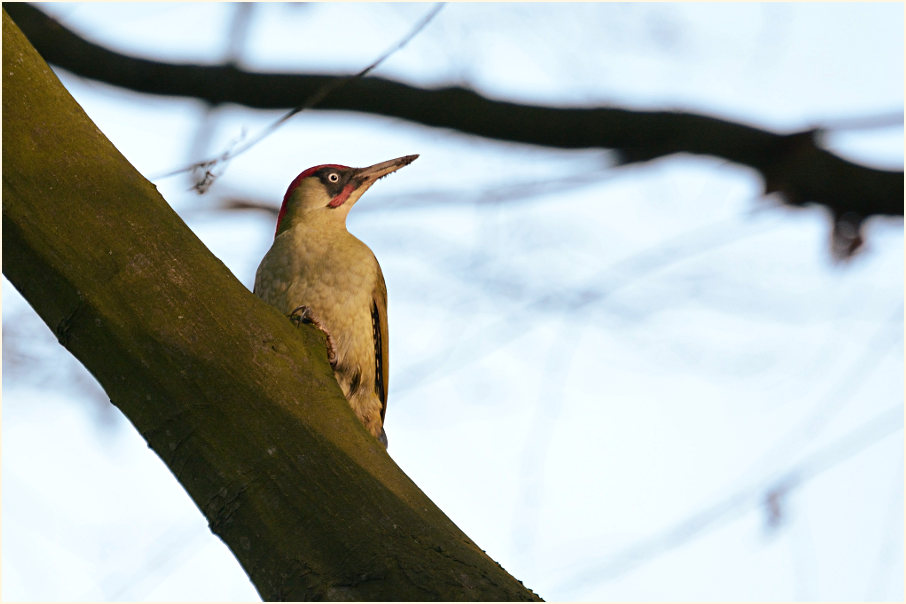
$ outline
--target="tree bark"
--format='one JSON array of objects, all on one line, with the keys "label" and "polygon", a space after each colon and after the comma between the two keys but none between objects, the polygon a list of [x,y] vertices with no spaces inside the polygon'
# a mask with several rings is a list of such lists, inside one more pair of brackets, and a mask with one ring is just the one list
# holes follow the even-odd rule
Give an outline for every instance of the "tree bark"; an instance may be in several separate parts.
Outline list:
[{"label": "tree bark", "polygon": [[[383,115],[498,140],[567,149],[602,148],[614,150],[623,162],[641,162],[679,153],[706,155],[720,158],[755,169],[763,179],[766,193],[778,192],[788,205],[820,204],[827,208],[838,226],[842,220],[857,230],[865,218],[874,215],[903,216],[904,171],[880,170],[850,162],[820,147],[816,131],[780,133],[713,117],[673,111],[638,111],[608,107],[583,108],[543,107],[494,100],[462,87],[424,89],[385,79],[368,77],[346,81],[318,103],[318,109],[345,110]],[[6,8],[47,61],[81,76],[144,93],[191,97],[213,104],[234,103],[256,108],[291,109],[342,78],[338,76],[244,72],[232,65],[216,66],[165,63],[123,55],[89,42],[29,5],[16,3]]]},{"label": "tree bark", "polygon": [[116,150],[69,95],[4,11],[3,20],[3,271],[72,354],[84,364],[183,485],[217,534],[230,548],[266,600],[538,600],[475,545],[411,481],[355,419],[327,364],[324,338],[313,328],[294,329],[287,319],[255,297],[200,242],[145,179]]}]

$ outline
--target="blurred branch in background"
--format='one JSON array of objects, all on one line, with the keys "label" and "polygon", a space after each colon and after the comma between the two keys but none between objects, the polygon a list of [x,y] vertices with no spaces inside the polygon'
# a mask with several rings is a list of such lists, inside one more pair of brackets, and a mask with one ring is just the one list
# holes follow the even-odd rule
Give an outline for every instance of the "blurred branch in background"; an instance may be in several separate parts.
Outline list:
[{"label": "blurred branch in background", "polygon": [[[233,4],[234,11],[227,40],[227,47],[225,51],[225,66],[238,67],[241,56],[249,34],[252,14],[255,7],[255,2],[240,2]],[[216,104],[207,102],[204,115],[197,126],[195,136],[189,147],[188,156],[192,162],[194,158],[205,156],[210,142],[216,129]],[[214,180],[213,168],[208,161],[193,164],[189,169],[198,172],[203,170],[203,175],[195,181],[195,189],[201,194]]]},{"label": "blurred branch in background", "polygon": [[[434,379],[467,368],[544,324],[531,318],[563,313],[567,316],[586,316],[579,313],[600,305],[616,292],[656,271],[698,255],[741,240],[747,234],[731,227],[738,225],[737,217],[711,223],[681,234],[668,241],[661,241],[648,248],[608,265],[573,289],[556,289],[520,290],[515,297],[519,300],[521,306],[487,324],[474,326],[459,339],[433,357],[425,358],[399,371],[396,389],[402,391],[429,383]],[[500,285],[497,280],[482,276],[476,266],[462,267],[460,277],[479,284],[487,290]],[[492,347],[481,346],[481,342],[492,342]]]},{"label": "blurred branch in background", "polygon": [[[395,195],[391,198],[381,198],[380,194],[371,197],[380,201],[358,208],[356,213],[380,211],[408,210],[412,208],[439,207],[505,203],[514,204],[530,202],[542,196],[554,193],[562,194],[581,188],[601,183],[611,177],[612,171],[586,171],[572,172],[562,177],[521,181],[508,181],[504,184],[479,189],[475,187],[461,188],[428,189]],[[219,199],[214,209],[233,210],[251,210],[268,212],[276,218],[279,208],[275,201],[268,202],[254,199],[250,196],[226,195]]]},{"label": "blurred branch in background", "polygon": [[[575,588],[583,583],[608,581],[656,558],[696,538],[731,517],[754,507],[763,508],[765,528],[770,534],[783,527],[792,494],[800,487],[820,474],[848,460],[893,434],[903,431],[903,407],[891,407],[828,444],[788,465],[788,460],[800,457],[844,403],[853,400],[855,393],[869,378],[872,371],[902,338],[902,329],[894,329],[902,316],[903,309],[900,305],[887,322],[883,323],[866,344],[863,352],[839,378],[832,381],[811,414],[765,455],[756,466],[740,472],[744,485],[660,533],[642,539],[609,556],[608,560],[574,574],[562,584],[565,589]],[[886,554],[882,552],[882,563]]]},{"label": "blurred branch in background", "polygon": [[820,125],[814,129],[825,132],[838,131],[863,130],[884,129],[894,127],[903,127],[903,120],[904,116],[902,111],[879,113],[874,115],[856,116],[845,118],[830,119],[821,121]]},{"label": "blurred branch in background", "polygon": [[[243,79],[251,73],[238,69],[238,60],[253,3],[238,3],[231,30],[227,60],[213,72],[206,71],[208,67],[167,65],[118,54],[84,40],[35,8],[23,3],[17,7],[10,6],[8,12],[45,60],[79,75],[142,92],[194,97],[208,104],[208,113],[217,105],[236,102],[231,95],[243,95],[246,85],[272,86],[275,82],[261,81],[254,83]],[[204,194],[216,178],[215,168],[225,169],[228,162],[249,149],[271,134],[298,113],[322,104],[325,98],[368,74],[419,34],[443,8],[443,3],[437,3],[406,35],[378,58],[353,75],[322,78],[312,88],[289,86],[284,82],[277,83],[281,90],[280,99],[293,99],[278,108],[292,107],[289,111],[250,140],[238,140],[229,148],[212,158],[197,161],[184,168],[177,168],[157,178],[162,178],[190,171],[196,175],[195,190]],[[252,107],[260,106],[245,100],[238,103]],[[211,95],[201,92],[208,86],[213,86]],[[186,84],[190,91],[186,96],[180,89]]]},{"label": "blurred branch in background", "polygon": [[[902,399],[901,247],[902,173],[862,167],[901,168],[902,113],[894,110],[900,95],[887,50],[896,45],[876,14],[858,36],[827,36],[828,30],[859,33],[859,9],[806,9],[775,5],[690,12],[689,5],[452,5],[375,77],[361,77],[428,25],[440,5],[223,4],[99,9],[90,5],[40,6],[5,4],[99,126],[144,174],[163,174],[179,164],[196,164],[197,197],[181,177],[156,183],[193,232],[245,283],[272,236],[282,177],[300,161],[380,154],[393,146],[412,146],[430,162],[411,184],[377,190],[351,216],[350,230],[373,246],[387,273],[394,307],[394,459],[477,540],[552,599],[790,599],[850,599],[835,570],[847,567],[848,585],[871,583],[870,600],[902,594],[902,470],[891,425],[871,433]],[[64,460],[120,491],[147,488],[140,505],[99,514],[91,535],[68,541],[62,526],[84,523],[78,492],[54,524],[4,511],[11,535],[32,531],[7,548],[4,566],[23,570],[19,594],[54,594],[48,584],[73,582],[43,544],[59,541],[78,562],[84,598],[163,600],[207,598],[241,570],[199,570],[204,548],[223,548],[202,521],[189,539],[193,509],[169,516],[163,487],[102,438],[89,443],[136,480],[105,477],[101,464],[41,448],[48,438],[68,445],[87,435],[58,417],[86,386],[120,427],[118,442],[143,441],[7,282],[4,288],[5,453],[20,475],[9,499],[26,483],[43,502],[54,500],[35,484],[61,485],[54,472]],[[833,217],[832,253],[841,259],[864,250],[843,272],[828,265],[819,212]],[[795,472],[822,455],[836,469],[811,482]],[[131,514],[150,536],[140,540],[112,523]],[[791,211],[825,193],[833,201],[806,211]],[[84,565],[108,531],[118,538]],[[262,138],[276,134],[237,162],[228,161]],[[699,114],[611,108],[684,108]],[[287,120],[315,103],[321,111]],[[66,438],[47,437],[56,421]],[[173,549],[175,563],[157,564]]]},{"label": "blurred branch in background", "polygon": [[[402,48],[425,28],[443,7],[443,3],[438,3],[413,27],[411,31],[386,52],[357,73],[332,80],[317,89],[302,103],[294,107],[251,139],[242,143],[242,136],[234,144],[217,156],[209,159],[195,162],[185,168],[178,168],[152,179],[156,180],[191,171],[196,175],[195,190],[201,194],[205,193],[217,177],[213,170],[219,165],[221,173],[225,169],[228,162],[256,145],[278,129],[290,119],[301,112],[315,107],[334,91],[353,81],[360,79],[376,68],[394,53]],[[247,22],[247,13],[240,8],[236,15],[236,21]],[[225,66],[236,67],[236,61],[232,58]],[[218,104],[213,101],[207,100],[210,105]]]},{"label": "blurred branch in background", "polygon": [[[862,222],[871,215],[903,216],[903,172],[876,169],[850,162],[820,147],[818,129],[783,134],[710,116],[668,111],[637,111],[619,108],[565,108],[537,106],[494,100],[462,87],[425,89],[382,78],[362,78],[375,64],[353,77],[341,76],[246,72],[229,63],[217,66],[164,63],[120,54],[86,40],[28,4],[10,4],[7,10],[46,61],[78,75],[139,92],[196,98],[211,104],[230,103],[265,109],[296,107],[275,124],[275,128],[300,109],[299,99],[309,99],[301,108],[317,103],[319,109],[349,110],[399,118],[431,127],[445,128],[497,140],[567,149],[602,148],[615,150],[621,163],[643,162],[678,153],[715,156],[755,169],[763,180],[765,193],[779,193],[788,205],[820,204],[828,209],[833,223],[831,253],[837,258],[850,258],[863,244]],[[416,28],[415,33],[436,13],[436,9]],[[228,158],[236,152],[228,149],[221,157]]]},{"label": "blurred branch in background", "polygon": [[590,565],[586,569],[570,574],[561,587],[566,591],[577,588],[587,583],[612,579],[633,569],[637,566],[684,544],[732,517],[754,506],[764,507],[766,528],[775,529],[785,514],[784,510],[791,493],[824,472],[855,456],[893,434],[902,431],[903,410],[900,406],[890,408],[854,429],[846,435],[793,465],[783,472],[759,483],[745,487],[706,507],[668,528],[609,556],[606,560]]}]

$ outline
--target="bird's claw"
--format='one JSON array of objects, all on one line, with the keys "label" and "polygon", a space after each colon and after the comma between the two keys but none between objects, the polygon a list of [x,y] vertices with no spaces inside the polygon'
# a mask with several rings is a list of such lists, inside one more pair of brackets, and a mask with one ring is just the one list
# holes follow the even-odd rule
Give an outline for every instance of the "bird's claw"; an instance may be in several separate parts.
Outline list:
[{"label": "bird's claw", "polygon": [[311,308],[307,306],[299,306],[288,315],[289,319],[293,322],[296,327],[304,323],[308,323],[317,325],[317,321],[311,316]]},{"label": "bird's claw", "polygon": [[288,316],[289,318],[297,328],[302,324],[310,324],[314,326],[324,333],[326,337],[327,357],[332,368],[336,370],[337,360],[336,350],[331,335],[312,314],[311,307],[302,305],[296,308]]},{"label": "bird's claw", "polygon": [[319,328],[326,336],[327,357],[332,369],[336,369],[337,365],[337,356],[336,352],[331,335],[325,330],[319,326]]}]

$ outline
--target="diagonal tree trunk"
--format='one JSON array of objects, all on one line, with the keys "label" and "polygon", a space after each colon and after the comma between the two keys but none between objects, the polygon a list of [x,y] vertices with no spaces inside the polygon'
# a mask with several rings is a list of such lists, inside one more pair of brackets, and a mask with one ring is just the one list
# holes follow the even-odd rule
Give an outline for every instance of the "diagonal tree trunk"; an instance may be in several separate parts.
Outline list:
[{"label": "diagonal tree trunk", "polygon": [[79,107],[3,11],[3,271],[69,351],[88,368],[189,493],[217,535],[227,543],[265,600],[538,600],[475,545],[412,483],[354,417],[327,364],[323,337],[314,329],[295,330],[279,313],[254,297],[199,241],[144,178],[116,150]]}]

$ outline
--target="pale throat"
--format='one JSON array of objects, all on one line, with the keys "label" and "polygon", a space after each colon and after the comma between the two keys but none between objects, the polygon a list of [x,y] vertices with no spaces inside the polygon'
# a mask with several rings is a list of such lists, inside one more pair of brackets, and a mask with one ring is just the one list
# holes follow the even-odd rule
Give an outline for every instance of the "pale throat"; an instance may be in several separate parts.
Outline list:
[{"label": "pale throat", "polygon": [[286,209],[278,227],[277,235],[291,229],[315,230],[324,232],[337,231],[346,231],[346,220],[352,206],[359,197],[355,191],[346,202],[337,207],[329,207],[326,201],[321,207],[305,207],[300,198],[301,192],[295,192],[288,201]]}]

